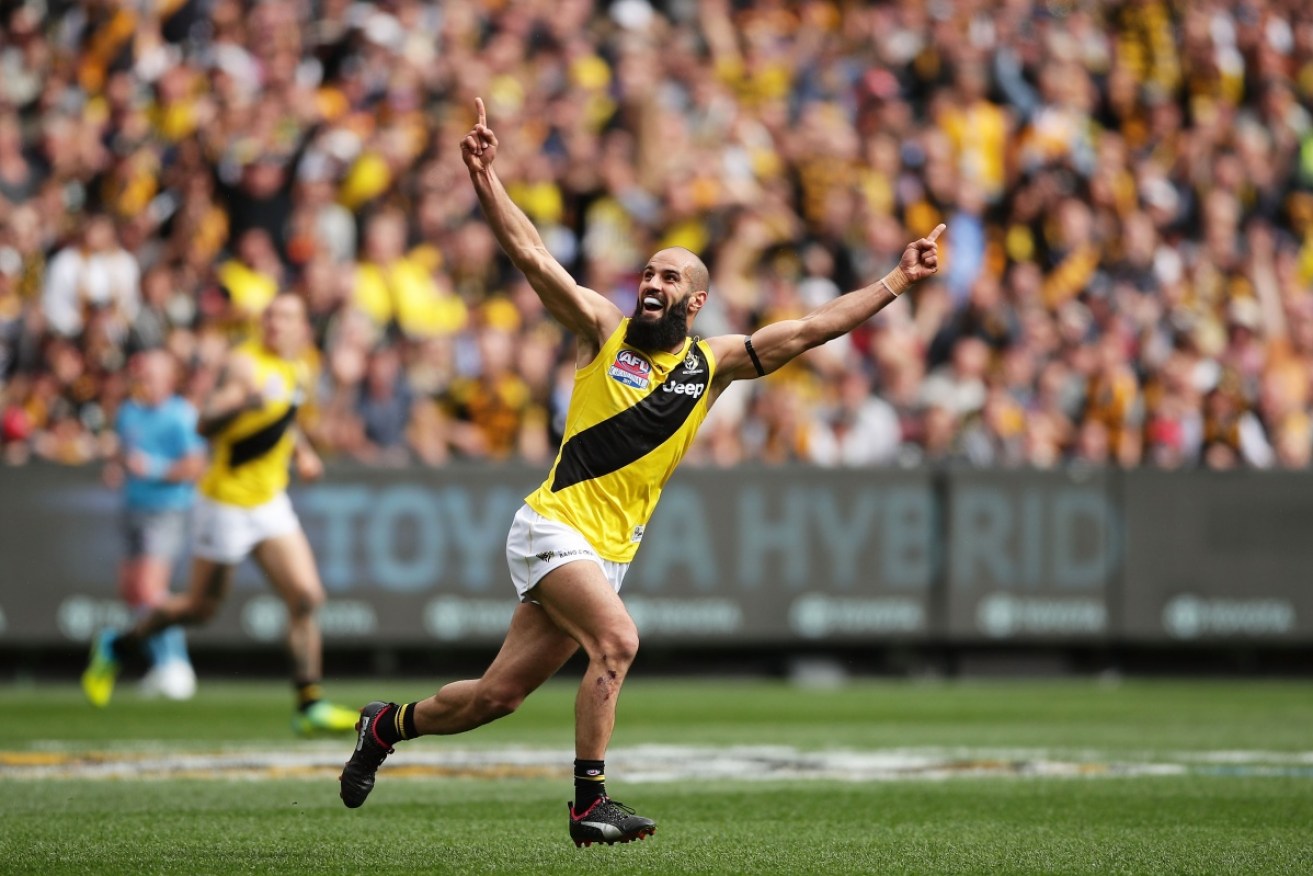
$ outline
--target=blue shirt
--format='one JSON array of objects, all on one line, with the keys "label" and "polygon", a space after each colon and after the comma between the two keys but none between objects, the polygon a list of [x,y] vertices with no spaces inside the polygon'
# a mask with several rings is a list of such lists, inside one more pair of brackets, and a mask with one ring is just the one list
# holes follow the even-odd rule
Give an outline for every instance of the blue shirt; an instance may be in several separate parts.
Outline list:
[{"label": "blue shirt", "polygon": [[120,407],[116,422],[116,430],[122,443],[122,452],[125,457],[133,453],[144,455],[148,461],[148,473],[140,477],[127,472],[124,490],[124,499],[128,510],[157,511],[188,508],[193,503],[195,488],[191,481],[175,482],[165,480],[166,473],[177,461],[197,452],[203,447],[204,441],[196,430],[198,417],[196,409],[185,399],[174,395],[158,406],[149,407],[130,399]]}]

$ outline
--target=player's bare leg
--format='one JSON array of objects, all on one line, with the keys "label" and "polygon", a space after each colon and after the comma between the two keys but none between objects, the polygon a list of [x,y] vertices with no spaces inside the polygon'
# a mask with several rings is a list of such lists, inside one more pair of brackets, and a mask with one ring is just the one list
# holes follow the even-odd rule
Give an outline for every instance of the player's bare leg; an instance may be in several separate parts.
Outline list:
[{"label": "player's bare leg", "polygon": [[[447,735],[465,732],[514,712],[527,696],[553,676],[580,647],[578,640],[554,621],[546,608],[540,604],[522,603],[516,607],[500,651],[480,678],[453,682],[442,687],[436,694],[413,705],[412,721],[415,735]],[[396,721],[402,707],[389,703],[376,702],[364,707],[357,749],[341,774],[342,798],[351,809],[362,805],[373,787],[375,771],[392,749],[390,740],[398,737],[396,726],[385,728],[382,738],[376,728],[380,722]],[[574,563],[552,572],[565,585],[576,577],[570,573],[586,566],[596,573],[604,586],[611,588],[593,563]],[[541,591],[537,588],[531,595],[537,599]]]},{"label": "player's bare leg", "polygon": [[638,632],[624,605],[600,568],[592,562],[583,561],[564,565],[543,578],[530,594],[538,599],[553,622],[583,647],[590,661],[576,696],[575,710],[576,724],[575,800],[570,806],[569,832],[577,846],[638,840],[655,833],[656,823],[606,796],[604,759],[614,728],[618,696],[638,651]]},{"label": "player's bare leg", "polygon": [[154,607],[166,598],[171,568],[170,564],[166,559],[147,555],[142,555],[123,560],[120,566],[119,583],[120,595],[126,604],[137,609]]},{"label": "player's bare leg", "polygon": [[127,635],[136,640],[143,640],[165,628],[177,624],[188,626],[203,625],[211,620],[222,605],[231,588],[235,566],[195,556],[192,562],[188,590],[184,593],[168,597],[151,612],[134,625]]},{"label": "player's bare leg", "polygon": [[542,604],[522,603],[516,608],[503,646],[481,678],[450,683],[415,706],[414,723],[419,735],[448,735],[467,731],[512,713],[526,697],[550,678],[583,645],[589,656],[589,669],[576,700],[576,755],[596,760],[603,757],[614,725],[616,699],[637,649],[637,631],[615,592],[596,565],[590,562],[575,562],[550,572],[529,595]]},{"label": "player's bare leg", "polygon": [[298,678],[319,679],[322,674],[322,640],[317,615],[326,598],[308,540],[301,530],[296,531],[262,541],[254,550],[253,556],[273,588],[285,603],[288,615],[287,644],[293,667],[293,674]]},{"label": "player's bare leg", "polygon": [[92,705],[105,706],[111,697],[117,675],[125,655],[139,652],[143,642],[160,631],[177,624],[192,625],[206,623],[215,613],[230,590],[234,566],[197,557],[193,561],[190,583],[187,592],[167,599],[149,613],[140,618],[129,630],[117,634],[107,630],[98,634],[93,642],[89,664],[81,679],[84,692]]},{"label": "player's bare leg", "polygon": [[589,664],[576,697],[576,757],[595,760],[603,759],[614,728],[617,701],[621,687],[636,656],[638,647],[637,629],[615,590],[596,564],[586,561],[564,565],[550,573],[530,592],[558,627],[582,646],[589,658]]},{"label": "player's bare leg", "polygon": [[553,676],[578,649],[578,643],[552,622],[541,606],[522,602],[516,609],[499,653],[480,678],[449,683],[431,697],[416,704],[414,720],[419,735],[449,735],[468,731],[514,712],[525,698]]},{"label": "player's bare leg", "polygon": [[[372,790],[378,767],[393,750],[392,742],[420,735],[461,733],[510,714],[537,688],[556,673],[582,644],[589,656],[589,668],[576,699],[576,737],[578,758],[601,761],[614,726],[616,698],[637,650],[637,631],[610,583],[595,564],[583,560],[551,571],[529,594],[540,604],[520,603],[498,655],[480,678],[449,683],[428,699],[406,706],[375,701],[362,708],[356,749],[340,774],[341,798],[349,808],[361,807]],[[596,786],[603,795],[577,815],[571,806],[570,834],[578,846],[599,842],[627,842],[653,834],[656,824],[604,796],[604,785]]]},{"label": "player's bare leg", "polygon": [[[449,735],[468,731],[514,712],[527,696],[553,676],[578,649],[578,643],[554,624],[540,606],[522,602],[515,610],[500,651],[480,678],[447,683],[433,696],[407,707],[376,701],[362,708],[356,749],[340,774],[341,798],[350,809],[362,806],[373,787],[378,767],[393,750],[391,740],[421,735]],[[398,721],[407,721],[414,733],[403,733]]]},{"label": "player's bare leg", "polygon": [[322,637],[317,615],[326,598],[311,548],[303,531],[298,530],[267,539],[258,544],[252,554],[275,592],[282,598],[287,610],[287,645],[292,664],[293,682],[298,692],[298,710],[293,719],[293,729],[304,736],[318,732],[348,732],[355,726],[357,712],[333,704],[321,698],[319,687],[322,677]]},{"label": "player's bare leg", "polygon": [[[150,636],[141,644],[152,665],[140,684],[144,695],[162,695],[175,700],[191,699],[196,689],[196,677],[187,652],[185,635],[180,625],[171,625]],[[124,602],[133,609],[134,617],[141,618],[149,615],[169,598],[169,584],[172,573],[172,562],[166,557],[142,554],[124,560],[120,566],[119,587]]]}]

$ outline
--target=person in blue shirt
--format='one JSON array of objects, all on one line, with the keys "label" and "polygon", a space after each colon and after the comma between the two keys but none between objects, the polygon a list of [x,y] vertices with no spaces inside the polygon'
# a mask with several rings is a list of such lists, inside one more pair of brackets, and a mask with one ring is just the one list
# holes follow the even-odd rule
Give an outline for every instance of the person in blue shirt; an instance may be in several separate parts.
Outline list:
[{"label": "person in blue shirt", "polygon": [[[173,565],[187,538],[187,518],[195,498],[195,483],[204,470],[205,445],[196,428],[198,413],[192,404],[176,394],[177,364],[171,354],[163,350],[147,350],[131,359],[132,397],[120,406],[115,425],[120,444],[115,459],[106,467],[105,481],[121,490],[123,531],[126,551],[119,572],[120,594],[136,615],[148,613],[168,597]],[[187,700],[195,693],[196,678],[188,655],[183,628],[175,625],[153,636],[144,648],[152,666],[142,680],[143,693]]]}]

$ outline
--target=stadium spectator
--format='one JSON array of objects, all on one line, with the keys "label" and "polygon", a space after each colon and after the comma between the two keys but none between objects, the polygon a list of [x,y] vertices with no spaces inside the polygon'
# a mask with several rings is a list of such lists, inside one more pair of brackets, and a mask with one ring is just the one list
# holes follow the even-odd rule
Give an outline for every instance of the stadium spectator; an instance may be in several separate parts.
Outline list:
[{"label": "stadium spectator", "polygon": [[232,256],[219,264],[215,270],[215,275],[226,300],[226,305],[218,318],[238,343],[253,336],[258,326],[261,314],[284,286],[284,266],[277,254],[270,236],[264,228],[253,227],[243,231],[237,236]]},{"label": "stadium spectator", "polygon": [[450,291],[441,288],[430,265],[406,251],[406,220],[396,211],[375,213],[366,223],[361,258],[356,265],[352,303],[370,317],[379,331],[395,330],[408,339],[419,339],[456,332],[465,325],[467,314],[464,302]]},{"label": "stadium spectator", "polygon": [[66,338],[75,338],[81,334],[90,316],[101,310],[108,311],[116,329],[125,330],[135,317],[140,301],[139,277],[140,269],[135,257],[119,245],[113,222],[107,215],[87,216],[77,243],[60,249],[51,259],[46,270],[42,301],[44,317],[54,332]]},{"label": "stadium spectator", "polygon": [[838,384],[810,422],[805,444],[807,461],[828,467],[889,465],[895,460],[902,438],[897,415],[892,405],[871,391],[872,380],[863,370],[849,369],[840,376]]},{"label": "stadium spectator", "polygon": [[943,409],[958,417],[971,417],[983,408],[987,393],[986,377],[989,366],[989,348],[979,337],[969,336],[960,339],[953,345],[949,361],[935,369],[924,379],[921,391],[922,402],[926,407]]},{"label": "stadium spectator", "polygon": [[22,133],[18,118],[11,112],[0,115],[0,197],[10,203],[22,203],[35,195],[42,180],[40,170],[29,154],[22,140]]},{"label": "stadium spectator", "polygon": [[477,337],[477,358],[474,375],[456,377],[438,401],[447,424],[448,441],[458,455],[465,458],[504,461],[517,454],[525,458],[540,459],[547,455],[546,417],[544,411],[536,405],[531,388],[516,370],[515,341],[509,332],[497,326],[488,326],[479,330]]},{"label": "stadium spectator", "polygon": [[367,461],[384,464],[403,464],[411,460],[406,445],[412,410],[412,392],[401,364],[400,355],[395,347],[385,346],[377,349],[369,356],[357,403],[357,411],[363,427],[364,444],[356,453],[357,457]]}]

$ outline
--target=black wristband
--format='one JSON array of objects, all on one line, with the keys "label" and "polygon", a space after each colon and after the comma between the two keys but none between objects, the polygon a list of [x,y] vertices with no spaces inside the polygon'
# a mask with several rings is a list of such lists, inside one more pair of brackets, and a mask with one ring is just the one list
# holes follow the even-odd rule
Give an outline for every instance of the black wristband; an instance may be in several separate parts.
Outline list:
[{"label": "black wristband", "polygon": [[745,337],[745,348],[753,364],[758,376],[765,376],[766,372],[762,365],[752,344],[750,337]]}]

